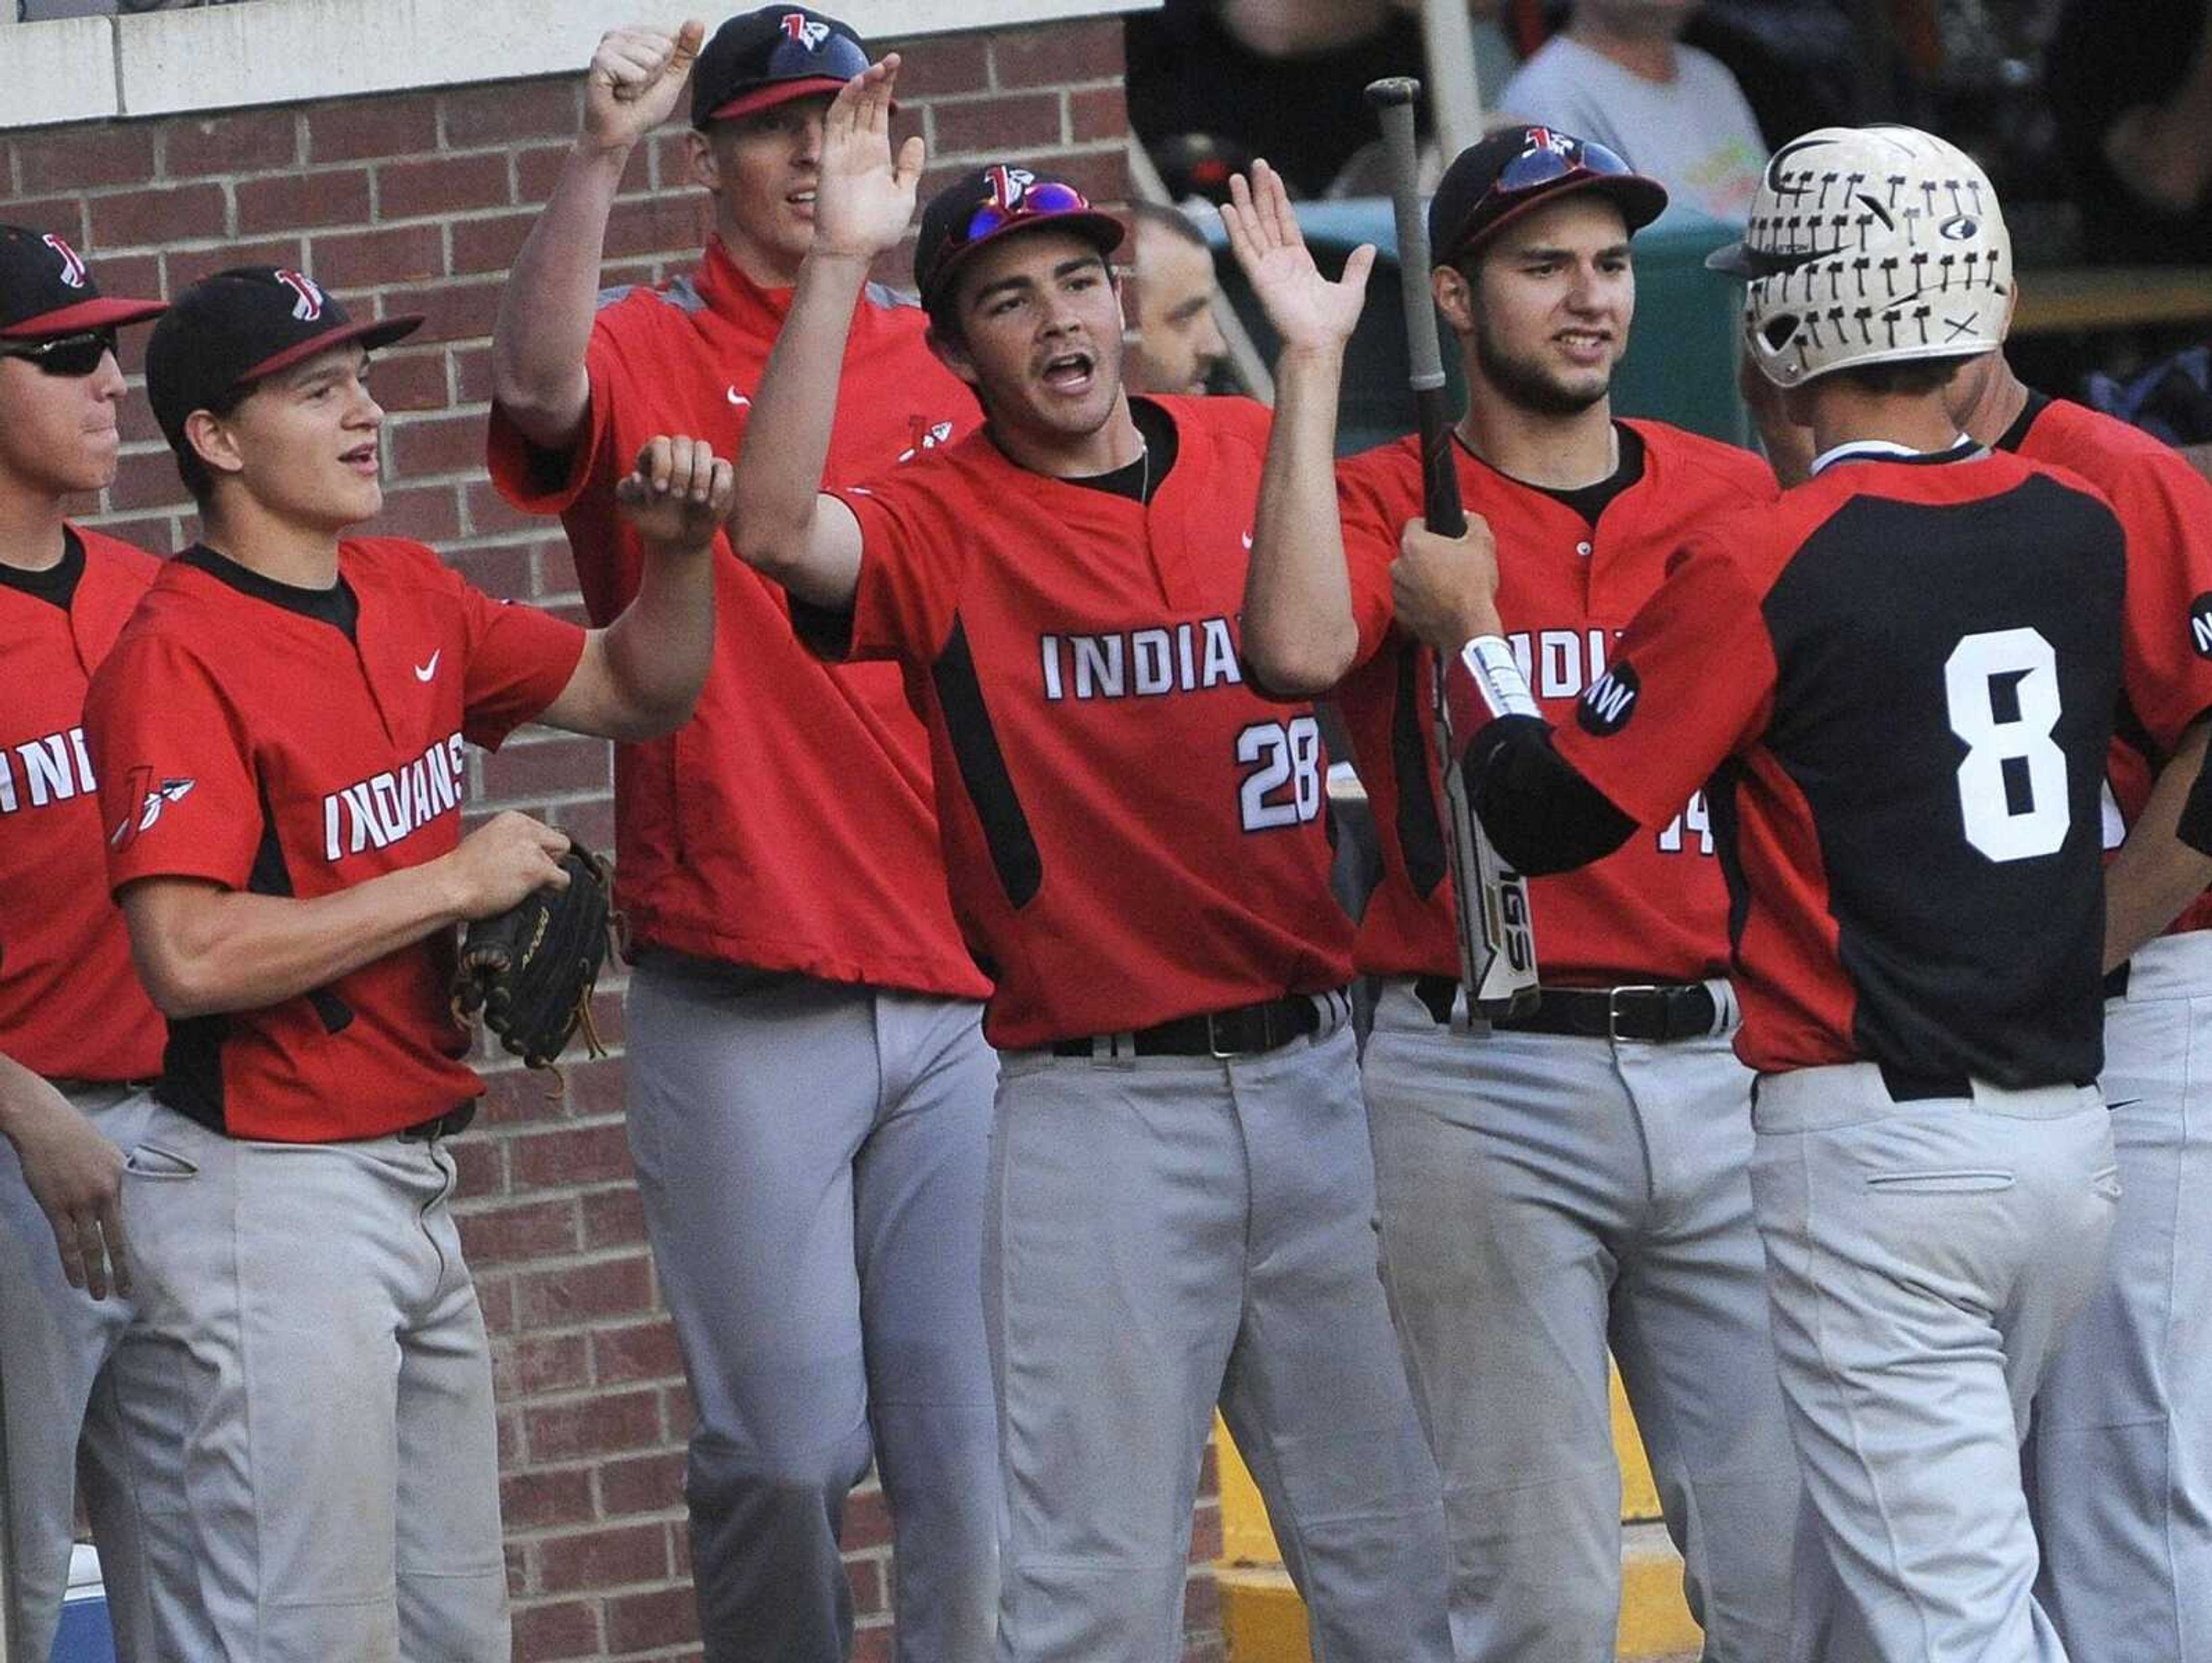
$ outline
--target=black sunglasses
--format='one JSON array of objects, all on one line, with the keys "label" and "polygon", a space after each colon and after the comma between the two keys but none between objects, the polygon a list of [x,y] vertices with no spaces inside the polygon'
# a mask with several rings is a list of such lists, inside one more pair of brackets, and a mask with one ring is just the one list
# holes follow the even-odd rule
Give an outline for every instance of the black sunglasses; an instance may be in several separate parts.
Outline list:
[{"label": "black sunglasses", "polygon": [[118,337],[114,328],[102,328],[55,337],[27,345],[0,344],[0,357],[16,358],[33,364],[42,374],[59,378],[80,378],[95,373],[106,355],[117,352]]}]

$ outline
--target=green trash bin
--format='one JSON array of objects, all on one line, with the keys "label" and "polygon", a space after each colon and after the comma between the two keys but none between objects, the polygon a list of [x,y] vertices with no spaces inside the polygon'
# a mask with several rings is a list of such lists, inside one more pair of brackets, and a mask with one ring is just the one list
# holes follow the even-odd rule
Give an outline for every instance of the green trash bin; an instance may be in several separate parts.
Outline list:
[{"label": "green trash bin", "polygon": [[[1747,444],[1752,430],[1735,385],[1741,297],[1735,280],[1705,269],[1705,255],[1741,234],[1738,228],[1686,209],[1672,208],[1634,239],[1638,305],[1628,351],[1614,380],[1613,404],[1615,414],[1654,418],[1729,442]],[[1297,203],[1298,221],[1321,270],[1335,277],[1351,250],[1364,241],[1376,243],[1381,254],[1370,277],[1366,307],[1347,351],[1338,437],[1338,453],[1352,453],[1409,432],[1413,425],[1393,214],[1387,197]],[[1244,281],[1218,222],[1207,228],[1221,282],[1263,357],[1272,363],[1279,344]],[[1454,408],[1463,407],[1465,393],[1452,335],[1443,334]]]}]

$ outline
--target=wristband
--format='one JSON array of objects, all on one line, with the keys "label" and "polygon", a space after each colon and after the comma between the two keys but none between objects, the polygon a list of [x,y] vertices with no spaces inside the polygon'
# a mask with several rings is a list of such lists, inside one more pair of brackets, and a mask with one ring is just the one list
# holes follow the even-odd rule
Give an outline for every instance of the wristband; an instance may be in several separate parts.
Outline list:
[{"label": "wristband", "polygon": [[1464,643],[1456,656],[1456,671],[1462,672],[1475,695],[1478,725],[1509,716],[1540,718],[1540,713],[1510,644],[1499,635],[1483,635]]}]

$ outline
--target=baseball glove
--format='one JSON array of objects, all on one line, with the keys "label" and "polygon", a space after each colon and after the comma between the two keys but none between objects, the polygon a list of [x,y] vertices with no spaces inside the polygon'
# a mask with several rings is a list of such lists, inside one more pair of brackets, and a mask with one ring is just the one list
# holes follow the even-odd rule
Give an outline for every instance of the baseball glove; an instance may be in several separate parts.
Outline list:
[{"label": "baseball glove", "polygon": [[611,925],[610,876],[605,863],[580,846],[572,846],[559,862],[571,878],[566,889],[541,886],[511,909],[467,925],[452,992],[454,1015],[464,1023],[480,1011],[485,1027],[532,1069],[548,1069],[580,1025],[590,1057],[608,1054],[595,1031],[590,1007],[596,980],[609,951]]}]

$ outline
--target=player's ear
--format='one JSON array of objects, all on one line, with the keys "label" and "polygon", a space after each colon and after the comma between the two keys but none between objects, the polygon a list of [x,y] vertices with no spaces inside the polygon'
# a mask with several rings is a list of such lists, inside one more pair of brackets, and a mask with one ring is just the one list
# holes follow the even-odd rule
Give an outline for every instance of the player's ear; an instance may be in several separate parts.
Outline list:
[{"label": "player's ear", "polygon": [[693,182],[711,192],[719,193],[720,187],[719,161],[708,135],[694,129],[684,134],[690,174]]},{"label": "player's ear", "polygon": [[1437,307],[1454,332],[1463,337],[1474,331],[1474,298],[1471,282],[1461,270],[1450,265],[1437,265],[1431,271],[1431,286]]},{"label": "player's ear", "polygon": [[233,474],[243,471],[243,457],[229,422],[204,409],[189,415],[184,426],[185,439],[210,475]]}]

